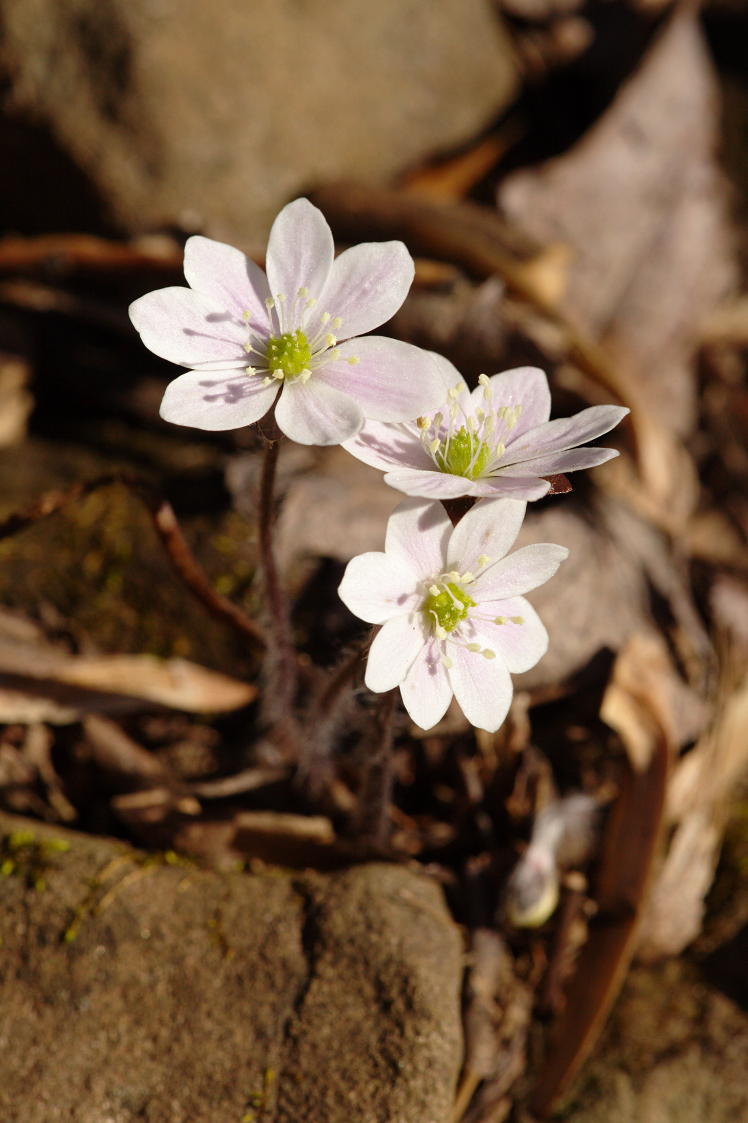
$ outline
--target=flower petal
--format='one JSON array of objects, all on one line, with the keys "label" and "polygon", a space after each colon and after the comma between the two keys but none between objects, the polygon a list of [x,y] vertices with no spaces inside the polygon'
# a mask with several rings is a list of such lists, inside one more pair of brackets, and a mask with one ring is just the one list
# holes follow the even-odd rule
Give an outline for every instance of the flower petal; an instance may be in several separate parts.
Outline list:
[{"label": "flower petal", "polygon": [[539,499],[546,495],[550,488],[550,483],[546,480],[530,475],[528,465],[523,464],[524,474],[516,478],[512,475],[501,470],[494,476],[480,478],[474,481],[470,494],[484,498],[511,498],[520,500],[531,501]]},{"label": "flower petal", "polygon": [[[316,373],[317,378],[355,398],[367,419],[395,422],[410,421],[420,415],[431,412],[444,402],[444,383],[443,366],[437,362],[431,353],[408,343],[383,337],[368,336],[346,342],[338,347],[339,358],[325,363]],[[349,363],[347,359],[357,359],[356,363]]]},{"label": "flower petal", "polygon": [[[490,378],[493,404],[497,407],[519,405],[521,409],[514,433],[514,438],[547,421],[550,416],[551,400],[546,375],[541,369],[533,367],[518,367],[495,375]],[[476,402],[483,406],[482,388],[478,387],[473,393],[476,397]]]},{"label": "flower petal", "polygon": [[315,376],[308,383],[294,382],[286,383],[275,411],[275,419],[282,432],[297,443],[311,445],[335,445],[347,440],[357,432],[364,419],[359,405],[351,397],[324,383]]},{"label": "flower petal", "polygon": [[145,294],[130,305],[129,315],[145,346],[156,355],[184,366],[196,366],[201,363],[225,361],[225,369],[244,367],[248,362],[242,346],[247,337],[247,329],[224,310],[216,310],[216,305],[186,287],[170,287]]},{"label": "flower petal", "polygon": [[514,543],[523,521],[526,507],[526,502],[512,499],[482,500],[464,515],[452,532],[447,555],[449,567],[464,572],[469,570],[477,575],[484,569],[479,563],[480,557],[487,556],[493,561],[503,557]]},{"label": "flower petal", "polygon": [[401,696],[406,710],[416,725],[423,729],[430,729],[444,716],[453,694],[445,669],[441,661],[440,646],[433,640],[423,648],[413,662],[407,675],[400,685]]},{"label": "flower petal", "polygon": [[552,544],[540,543],[522,548],[482,570],[470,588],[470,595],[478,603],[508,598],[526,593],[544,583],[554,575],[561,563],[568,555],[568,550],[564,547]]},{"label": "flower petal", "polygon": [[380,624],[395,616],[407,615],[417,607],[418,599],[416,589],[419,579],[415,569],[408,559],[379,552],[369,552],[355,557],[349,562],[338,590],[341,599],[354,615],[372,624]]},{"label": "flower petal", "polygon": [[160,408],[160,416],[169,422],[211,431],[228,430],[252,424],[265,415],[272,406],[277,393],[277,385],[263,386],[261,378],[247,376],[244,372],[210,372],[193,370],[182,374],[167,386]]},{"label": "flower petal", "polygon": [[420,579],[433,577],[442,572],[445,564],[445,552],[452,525],[441,504],[420,499],[409,499],[400,504],[391,515],[387,525],[385,547],[387,554],[405,560],[414,568]]},{"label": "flower petal", "polygon": [[290,203],[281,210],[271,227],[266,256],[266,269],[268,282],[273,298],[282,294],[290,306],[301,287],[308,289],[310,297],[318,298],[323,291],[333,262],[334,244],[330,228],[321,211],[306,199],[300,198]]},{"label": "flower petal", "polygon": [[384,692],[401,684],[414,661],[429,641],[419,614],[411,613],[387,621],[376,636],[370,648],[365,676],[365,685],[375,692]]},{"label": "flower petal", "polygon": [[385,471],[394,465],[423,469],[433,468],[433,461],[423,447],[416,426],[410,423],[391,423],[374,421],[366,419],[362,428],[356,436],[343,444],[344,448],[360,461]]},{"label": "flower petal", "polygon": [[492,732],[498,729],[504,720],[512,700],[513,690],[509,671],[500,658],[487,659],[478,653],[472,652],[456,645],[450,645],[449,650],[452,665],[447,672],[450,685],[458,703],[468,721],[477,728]]},{"label": "flower petal", "polygon": [[[480,603],[480,619],[476,619],[476,611],[470,614],[480,642],[486,647],[494,650],[512,674],[522,673],[535,666],[548,649],[548,634],[542,622],[528,601],[521,597],[515,597],[510,599]],[[487,615],[504,619],[506,623],[498,624],[483,619]]]},{"label": "flower petal", "polygon": [[608,448],[590,447],[582,447],[559,452],[553,452],[501,468],[495,478],[499,479],[503,478],[508,479],[518,476],[526,477],[530,472],[538,477],[564,473],[597,466],[619,455],[618,450]]},{"label": "flower petal", "polygon": [[413,258],[401,241],[360,243],[346,250],[334,260],[325,288],[319,298],[318,308],[343,321],[338,333],[341,338],[347,339],[370,332],[390,319],[403,304],[413,280],[414,272]]},{"label": "flower petal", "polygon": [[505,458],[507,465],[548,453],[564,451],[586,442],[607,432],[616,426],[629,411],[624,407],[607,405],[590,407],[569,418],[561,418],[554,420],[523,433],[518,441],[516,432],[511,441],[507,443]]},{"label": "flower petal", "polygon": [[241,320],[244,312],[248,311],[251,315],[250,322],[253,327],[268,331],[269,327],[266,298],[271,296],[265,273],[239,250],[229,245],[200,236],[193,236],[186,241],[184,253],[184,273],[190,287],[220,308],[225,309]]},{"label": "flower petal", "polygon": [[435,499],[455,498],[472,494],[473,481],[464,477],[441,472],[433,468],[429,470],[403,469],[389,472],[384,476],[385,484],[409,495]]}]

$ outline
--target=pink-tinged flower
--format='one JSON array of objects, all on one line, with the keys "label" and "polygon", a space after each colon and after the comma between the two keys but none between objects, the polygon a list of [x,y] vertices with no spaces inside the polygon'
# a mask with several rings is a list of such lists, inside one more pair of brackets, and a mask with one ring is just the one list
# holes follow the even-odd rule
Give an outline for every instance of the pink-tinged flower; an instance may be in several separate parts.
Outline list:
[{"label": "pink-tinged flower", "polygon": [[544,478],[598,465],[619,454],[614,449],[575,447],[612,429],[630,411],[614,405],[589,407],[573,417],[550,421],[550,395],[545,374],[537,368],[521,367],[481,379],[472,394],[454,367],[448,397],[432,415],[427,413],[400,425],[371,420],[343,446],[361,461],[385,471],[385,483],[409,495],[435,499],[510,496],[517,499],[535,500],[546,494],[551,484]]},{"label": "pink-tinged flower", "polygon": [[401,504],[389,519],[384,551],[357,555],[347,566],[338,594],[353,614],[370,623],[382,625],[370,648],[365,678],[368,688],[379,693],[399,686],[405,708],[415,723],[426,730],[441,720],[453,695],[470,723],[492,732],[502,724],[513,696],[510,675],[533,668],[548,648],[546,629],[523,594],[547,581],[569,553],[564,547],[550,544],[529,545],[505,557],[520,529],[527,504],[511,499],[484,501],[473,507],[453,529],[440,503],[410,499]]},{"label": "pink-tinged flower", "polygon": [[380,422],[404,420],[437,405],[445,388],[432,355],[412,345],[383,337],[356,338],[386,322],[403,303],[414,276],[413,261],[402,242],[366,243],[349,248],[335,259],[332,233],[321,212],[306,199],[297,199],[279,213],[270,231],[265,273],[239,250],[197,235],[186,242],[184,268],[188,287],[171,287],[146,294],[131,305],[129,314],[145,345],[157,355],[191,369],[167,386],[160,412],[167,421],[208,430],[232,429],[259,421],[276,404],[275,419],[286,436],[302,444],[337,444],[357,434],[366,417]]}]

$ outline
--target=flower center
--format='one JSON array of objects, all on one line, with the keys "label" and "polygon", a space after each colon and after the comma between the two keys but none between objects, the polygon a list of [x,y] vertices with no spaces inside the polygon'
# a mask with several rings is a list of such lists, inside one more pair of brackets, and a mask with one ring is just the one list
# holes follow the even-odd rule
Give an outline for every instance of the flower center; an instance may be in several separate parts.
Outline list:
[{"label": "flower center", "polygon": [[481,476],[492,458],[493,450],[485,441],[480,440],[478,436],[463,426],[440,443],[438,448],[433,451],[433,458],[438,468],[442,471],[472,479],[476,479]]},{"label": "flower center", "polygon": [[268,339],[266,353],[266,368],[277,378],[282,378],[292,381],[298,378],[304,371],[309,369],[312,357],[312,350],[305,334],[300,328]]},{"label": "flower center", "polygon": [[468,610],[476,604],[456,582],[440,580],[429,587],[429,594],[423,601],[422,610],[431,621],[436,632],[449,633],[468,615]]}]

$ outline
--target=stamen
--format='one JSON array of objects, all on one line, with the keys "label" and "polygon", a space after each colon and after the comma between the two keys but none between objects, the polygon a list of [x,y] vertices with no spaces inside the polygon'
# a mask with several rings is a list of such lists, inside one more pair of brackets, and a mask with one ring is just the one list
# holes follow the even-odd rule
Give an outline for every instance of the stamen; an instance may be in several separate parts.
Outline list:
[{"label": "stamen", "polygon": [[324,326],[329,322],[331,318],[331,314],[328,312],[324,312],[321,317],[321,322]]},{"label": "stamen", "polygon": [[488,564],[491,560],[490,556],[485,554],[481,554],[477,560],[479,567],[483,567]]},{"label": "stamen", "polygon": [[242,314],[242,318],[244,322],[248,323],[251,319],[251,310],[245,309]]},{"label": "stamen", "polygon": [[453,663],[452,659],[445,655],[441,657],[441,662],[445,669],[449,669],[453,667]]},{"label": "stamen", "polygon": [[304,368],[300,373],[298,377],[298,381],[304,384],[309,381],[312,375],[312,371],[308,368]]},{"label": "stamen", "polygon": [[311,297],[306,300],[306,307],[310,309],[314,307],[317,303],[317,298]]},{"label": "stamen", "polygon": [[515,624],[520,625],[524,624],[524,618],[521,616],[514,616],[510,618],[511,622]]},{"label": "stamen", "polygon": [[508,622],[508,618],[504,616],[495,617],[493,622],[498,625],[503,625]]},{"label": "stamen", "polygon": [[357,356],[349,356],[346,361],[350,365],[358,365],[360,362],[360,358]]},{"label": "stamen", "polygon": [[278,368],[273,371],[272,374],[273,379],[279,380],[279,381],[284,379],[284,373],[282,369]]},{"label": "stamen", "polygon": [[332,326],[334,330],[339,330],[342,325],[342,321],[341,317],[335,317],[332,321]]},{"label": "stamen", "polygon": [[301,286],[298,290],[297,294],[298,298],[303,299],[308,298],[309,292],[306,286]]},{"label": "stamen", "polygon": [[269,310],[275,308],[275,302],[272,297],[266,297],[265,302],[266,306]]},{"label": "stamen", "polygon": [[251,366],[247,366],[245,369],[245,373],[246,373],[251,376],[257,373],[256,368],[255,368]]},{"label": "stamen", "polygon": [[485,658],[489,660],[496,658],[496,653],[492,649],[486,648],[481,651],[481,655]]},{"label": "stamen", "polygon": [[327,333],[324,338],[326,347],[331,348],[335,347],[337,340],[336,336],[331,333]]}]

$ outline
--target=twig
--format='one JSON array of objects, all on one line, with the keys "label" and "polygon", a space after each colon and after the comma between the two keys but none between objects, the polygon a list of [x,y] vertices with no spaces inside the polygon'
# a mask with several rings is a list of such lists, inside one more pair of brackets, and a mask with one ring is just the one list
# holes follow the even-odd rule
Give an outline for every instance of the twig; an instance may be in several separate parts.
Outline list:
[{"label": "twig", "polygon": [[236,605],[219,594],[213,589],[207,576],[192,552],[179,526],[176,515],[169,502],[158,494],[151,483],[130,471],[120,471],[75,484],[65,490],[46,493],[34,504],[22,511],[13,513],[0,524],[0,540],[13,535],[99,489],[118,483],[126,487],[142,501],[149,510],[156,530],[172,566],[192,594],[214,615],[226,621],[244,635],[263,645],[268,643],[262,628]]}]

